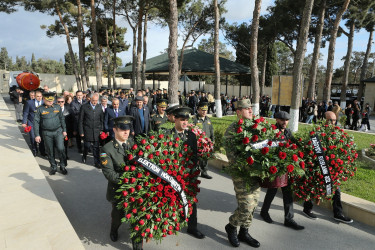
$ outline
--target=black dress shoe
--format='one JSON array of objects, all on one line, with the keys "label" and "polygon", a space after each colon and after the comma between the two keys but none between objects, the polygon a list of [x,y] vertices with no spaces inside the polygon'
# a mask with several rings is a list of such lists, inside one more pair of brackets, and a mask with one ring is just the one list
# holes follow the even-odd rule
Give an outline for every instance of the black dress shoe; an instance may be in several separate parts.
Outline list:
[{"label": "black dress shoe", "polygon": [[67,175],[68,172],[65,167],[62,167],[60,166],[61,173],[64,175]]},{"label": "black dress shoe", "polygon": [[212,177],[205,173],[202,173],[201,176],[202,178],[211,179],[212,179]]},{"label": "black dress shoe", "polygon": [[245,242],[251,246],[255,248],[258,248],[260,245],[261,244],[248,233],[248,229],[246,228],[241,227],[238,236],[238,240],[244,242]]},{"label": "black dress shoe", "polygon": [[196,230],[191,229],[187,229],[187,233],[195,237],[196,238],[201,239],[205,238],[205,235],[200,232],[199,230],[195,229]]},{"label": "black dress shoe", "polygon": [[118,231],[117,230],[115,231],[116,230],[111,230],[110,235],[110,239],[114,242],[116,242],[118,239]]},{"label": "black dress shoe", "polygon": [[304,228],[304,226],[299,225],[292,219],[290,220],[288,220],[284,221],[284,225],[287,227],[289,227],[296,230],[303,230]]},{"label": "black dress shoe", "polygon": [[51,171],[50,169],[49,175],[56,175],[54,174],[58,171],[56,169],[52,169]]},{"label": "black dress shoe", "polygon": [[85,163],[86,163],[86,156],[82,156],[82,162]]},{"label": "black dress shoe", "polygon": [[273,221],[270,216],[268,212],[261,212],[260,215],[263,219],[265,222],[272,224],[273,222]]},{"label": "black dress shoe", "polygon": [[37,152],[36,151],[32,151],[34,157],[38,156],[37,155]]},{"label": "black dress shoe", "polygon": [[303,210],[303,214],[307,217],[313,220],[316,220],[317,218],[317,216],[313,213],[309,211],[305,210]]},{"label": "black dress shoe", "polygon": [[232,246],[237,247],[241,246],[240,245],[240,244],[237,233],[237,228],[228,223],[225,227],[225,231],[227,232],[229,242],[230,242]]},{"label": "black dress shoe", "polygon": [[353,220],[352,219],[347,217],[342,214],[338,214],[340,215],[335,215],[334,218],[335,220],[341,222],[349,224],[353,222]]}]

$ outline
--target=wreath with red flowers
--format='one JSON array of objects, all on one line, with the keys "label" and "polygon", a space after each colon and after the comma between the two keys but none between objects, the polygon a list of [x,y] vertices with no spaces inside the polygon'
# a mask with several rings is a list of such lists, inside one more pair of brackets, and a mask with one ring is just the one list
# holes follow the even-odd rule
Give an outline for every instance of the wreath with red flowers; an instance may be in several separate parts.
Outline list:
[{"label": "wreath with red flowers", "polygon": [[214,144],[210,138],[206,136],[206,134],[202,129],[197,126],[193,124],[188,124],[188,128],[196,135],[197,143],[198,158],[204,161],[206,161],[212,158],[214,158],[213,153],[214,148]]},{"label": "wreath with red flowers", "polygon": [[[124,211],[125,217],[121,220],[124,222],[129,222],[131,231],[130,237],[137,242],[153,239],[161,241],[165,236],[176,234],[183,227],[187,225],[188,218],[192,211],[192,204],[197,203],[196,195],[200,190],[198,186],[200,182],[197,178],[200,172],[195,169],[195,165],[192,160],[192,153],[189,147],[179,138],[175,138],[162,134],[152,133],[146,137],[138,137],[136,142],[131,149],[127,151],[127,158],[124,164],[124,172],[122,176],[123,183],[117,191],[119,201],[118,208]],[[156,165],[159,167],[160,177],[140,164],[140,162],[146,163],[150,166]],[[170,178],[171,182],[166,181],[165,177],[167,174]],[[180,187],[183,192],[179,192],[175,187],[176,185]],[[182,193],[186,199],[183,198]]]},{"label": "wreath with red flowers", "polygon": [[[336,126],[330,125],[318,125],[313,128],[308,137],[303,140],[306,166],[306,171],[304,176],[295,176],[291,181],[297,199],[306,200],[320,200],[324,198],[330,200],[335,191],[341,184],[343,182],[354,176],[357,169],[356,164],[356,160],[358,156],[353,136],[349,135],[342,129]],[[328,168],[332,186],[332,195],[327,195],[324,176],[320,168],[320,163],[315,150],[314,149],[311,136],[318,135],[323,150],[325,154],[325,161]]]},{"label": "wreath with red flowers", "polygon": [[258,118],[256,117],[252,119],[241,119],[236,123],[234,129],[236,131],[226,138],[225,142],[227,147],[234,150],[226,153],[235,155],[235,160],[231,166],[226,169],[231,175],[240,177],[245,179],[255,177],[259,177],[263,180],[273,181],[276,177],[280,177],[286,174],[291,175],[304,175],[303,167],[304,163],[304,153],[298,150],[298,146],[290,140],[286,140],[284,135],[279,130],[276,125],[270,123],[262,117]]}]

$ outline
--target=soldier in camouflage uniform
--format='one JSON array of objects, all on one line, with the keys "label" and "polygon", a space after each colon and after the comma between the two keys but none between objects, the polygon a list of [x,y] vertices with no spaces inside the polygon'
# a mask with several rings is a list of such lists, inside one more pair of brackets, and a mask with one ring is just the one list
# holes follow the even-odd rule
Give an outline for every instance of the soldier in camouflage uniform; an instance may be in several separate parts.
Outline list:
[{"label": "soldier in camouflage uniform", "polygon": [[165,99],[158,99],[157,102],[157,113],[152,115],[151,116],[151,130],[156,131],[157,131],[161,128],[160,126],[166,122],[167,122],[167,115],[165,111],[167,107],[167,102],[169,102]]},{"label": "soldier in camouflage uniform", "polygon": [[[249,185],[249,189],[246,188],[246,182],[240,177],[232,177],[235,192],[238,206],[234,213],[229,217],[229,222],[225,227],[228,237],[229,242],[235,247],[239,247],[241,241],[248,243],[251,247],[259,247],[260,243],[256,239],[252,238],[248,232],[248,228],[250,227],[253,217],[254,212],[258,204],[259,196],[260,192],[259,179],[254,177]],[[248,99],[244,99],[235,103],[236,108],[237,118],[242,119],[252,119],[253,115],[251,101]],[[233,138],[233,134],[236,133],[236,126],[237,122],[233,122],[227,129],[224,136],[225,140],[229,141]],[[236,160],[236,155],[232,148],[230,148],[227,142],[225,147],[230,164]],[[237,236],[237,227],[240,226],[239,234]]]},{"label": "soldier in camouflage uniform", "polygon": [[[213,143],[214,139],[214,135],[213,126],[209,117],[207,117],[208,106],[208,102],[200,102],[198,106],[198,114],[194,116],[193,117],[193,124],[199,127],[205,132],[207,137],[210,138]],[[207,174],[208,165],[208,161],[200,161],[199,164],[201,171],[201,177],[208,179],[212,179],[212,177],[211,176]]]},{"label": "soldier in camouflage uniform", "polygon": [[51,167],[50,175],[54,175],[57,170],[57,164],[55,158],[55,146],[60,157],[60,169],[63,175],[67,175],[66,164],[66,159],[64,143],[64,139],[67,135],[66,128],[65,119],[59,105],[53,103],[54,99],[55,93],[43,93],[44,100],[44,104],[38,107],[35,114],[33,127],[35,135],[35,141],[40,144],[41,138],[40,131],[41,129],[46,151]]}]

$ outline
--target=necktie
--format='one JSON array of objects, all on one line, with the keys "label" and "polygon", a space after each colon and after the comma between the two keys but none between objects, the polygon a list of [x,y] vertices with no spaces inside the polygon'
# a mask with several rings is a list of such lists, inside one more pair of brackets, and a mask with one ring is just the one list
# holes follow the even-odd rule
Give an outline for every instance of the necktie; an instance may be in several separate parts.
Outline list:
[{"label": "necktie", "polygon": [[37,106],[38,108],[40,104],[38,100],[37,102]]},{"label": "necktie", "polygon": [[115,116],[118,117],[118,112],[116,108],[115,112]]},{"label": "necktie", "polygon": [[125,152],[126,149],[127,151],[127,144],[125,143],[123,143],[122,146]]}]

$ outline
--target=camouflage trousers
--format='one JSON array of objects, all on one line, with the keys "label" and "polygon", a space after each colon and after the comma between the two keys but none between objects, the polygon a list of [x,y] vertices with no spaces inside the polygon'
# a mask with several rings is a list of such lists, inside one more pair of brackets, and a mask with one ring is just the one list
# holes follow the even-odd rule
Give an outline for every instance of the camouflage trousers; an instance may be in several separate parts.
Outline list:
[{"label": "camouflage trousers", "polygon": [[249,228],[251,224],[256,207],[257,208],[260,192],[259,180],[255,177],[249,185],[250,186],[249,191],[246,187],[246,182],[241,178],[237,177],[233,177],[232,181],[233,181],[234,188],[238,205],[237,209],[234,211],[233,215],[230,216],[229,221],[230,224],[235,227],[240,226],[245,228]]}]

